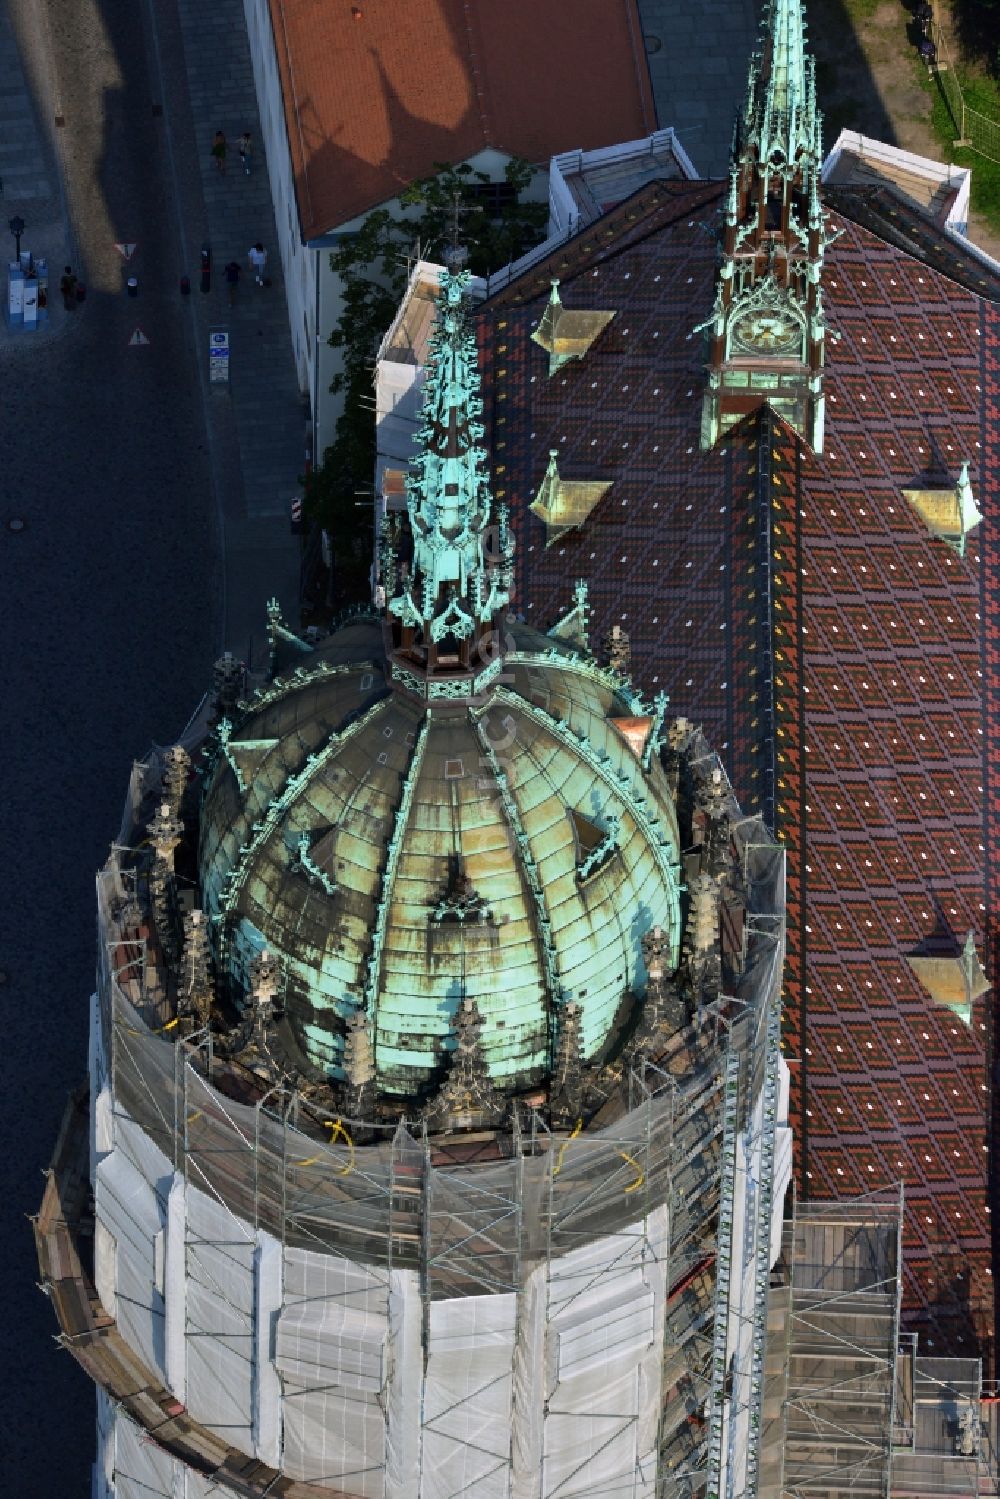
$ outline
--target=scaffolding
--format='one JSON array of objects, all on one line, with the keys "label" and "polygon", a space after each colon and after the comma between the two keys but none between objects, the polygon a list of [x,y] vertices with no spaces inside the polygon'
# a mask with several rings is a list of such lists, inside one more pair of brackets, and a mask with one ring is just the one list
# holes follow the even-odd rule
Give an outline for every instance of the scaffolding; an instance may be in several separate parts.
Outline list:
[{"label": "scaffolding", "polygon": [[[165,1265],[147,1267],[164,1284],[134,1335],[165,1385],[183,1390],[194,1418],[305,1482],[332,1482],[361,1495],[380,1493],[387,1476],[417,1459],[392,1433],[402,1411],[420,1408],[421,1449],[436,1473],[426,1491],[443,1499],[474,1484],[483,1499],[502,1492],[503,1474],[541,1474],[541,1496],[588,1492],[580,1454],[598,1450],[593,1493],[687,1499],[705,1488],[710,1431],[716,1464],[728,1431],[728,1489],[733,1491],[733,1423],[755,1422],[766,1313],[784,905],[784,859],[759,820],[733,814],[729,832],[744,915],[725,992],[700,1010],[661,1056],[627,1064],[620,1088],[585,1130],[554,1131],[541,1111],[519,1102],[503,1128],[472,1135],[435,1136],[420,1120],[383,1123],[337,1116],[285,1080],[266,1088],[222,1054],[209,1029],[182,1035],[143,912],[149,902],[137,846],[160,782],[160,755],[133,770],[121,836],[98,880],[99,970],[92,1080],[110,1116],[103,1148],[129,1162],[97,1164],[98,1216],[116,1214],[126,1236],[125,1205],[148,1220],[142,1232],[165,1242]],[[734,1244],[732,1218],[737,1140],[745,1172],[747,1150],[756,1153],[754,1211]],[[750,1330],[737,1386],[727,1388],[726,1330],[734,1307]],[[720,765],[695,729],[685,752],[696,785]],[[278,1329],[269,1356],[258,1339],[265,1318]],[[170,1317],[170,1277],[184,1318]],[[423,1348],[423,1395],[412,1379]],[[539,1411],[537,1418],[513,1422],[514,1409]]]},{"label": "scaffolding", "polygon": [[985,1404],[980,1359],[919,1357],[916,1334],[901,1335],[896,1374],[896,1402],[890,1494],[900,1499],[918,1493],[928,1499],[953,1495],[996,1495],[997,1471],[991,1428],[992,1402]]},{"label": "scaffolding", "polygon": [[843,1203],[797,1202],[784,1236],[785,1277],[788,1290],[788,1318],[784,1330],[787,1386],[784,1405],[782,1494],[798,1499],[808,1495],[886,1495],[889,1491],[896,1392],[895,1369],[899,1332],[902,1187]]}]

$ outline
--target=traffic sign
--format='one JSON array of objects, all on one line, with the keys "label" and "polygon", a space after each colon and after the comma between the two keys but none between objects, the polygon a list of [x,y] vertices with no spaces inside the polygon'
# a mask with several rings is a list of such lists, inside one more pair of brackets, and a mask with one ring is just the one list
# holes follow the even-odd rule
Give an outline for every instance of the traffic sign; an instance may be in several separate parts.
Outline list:
[{"label": "traffic sign", "polygon": [[216,330],[209,333],[209,374],[211,383],[227,383],[229,378],[229,359],[230,355],[229,336],[228,331]]},{"label": "traffic sign", "polygon": [[129,340],[129,346],[140,346],[149,345],[150,341],[140,328],[136,327]]},{"label": "traffic sign", "polygon": [[129,243],[125,242],[115,242],[115,247],[126,262],[130,260],[136,248],[136,242]]}]

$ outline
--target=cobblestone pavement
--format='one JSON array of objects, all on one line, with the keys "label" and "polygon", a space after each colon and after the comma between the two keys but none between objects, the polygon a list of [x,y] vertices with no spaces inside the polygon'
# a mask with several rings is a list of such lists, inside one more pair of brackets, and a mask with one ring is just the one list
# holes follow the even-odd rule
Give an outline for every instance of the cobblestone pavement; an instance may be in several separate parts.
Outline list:
[{"label": "cobblestone pavement", "polygon": [[[0,319],[0,563],[5,611],[0,691],[7,734],[0,832],[3,866],[0,978],[5,1070],[0,1119],[4,1315],[0,1322],[0,1366],[8,1372],[0,1430],[0,1471],[18,1499],[82,1499],[90,1493],[94,1406],[91,1385],[55,1342],[52,1310],[35,1288],[37,1265],[25,1215],[35,1211],[66,1098],[86,1070],[87,1001],[94,969],[94,874],[119,826],[130,761],[180,730],[197,701],[223,638],[239,650],[261,650],[265,597],[277,591],[291,612],[296,595],[295,549],[284,510],[301,466],[303,426],[279,284],[229,313],[220,277],[202,298],[192,257],[209,236],[219,265],[274,229],[260,220],[267,193],[260,157],[255,177],[204,186],[204,121],[190,108],[182,15],[166,0],[0,0],[0,152],[4,215],[25,218],[24,248],[46,255],[55,271],[50,323],[44,333],[9,335]],[[235,374],[230,392],[207,389],[207,331],[230,322]],[[85,304],[67,314],[58,295],[58,273],[69,260],[88,287]],[[255,121],[238,100],[249,87],[247,72],[235,73],[224,128],[232,135]],[[242,28],[194,37],[221,68],[224,45],[247,47]],[[183,299],[177,285],[182,270],[191,274],[196,291]],[[140,281],[136,299],[124,292],[131,271]],[[115,243],[137,244],[127,263]],[[131,344],[137,327],[149,343]]]},{"label": "cobblestone pavement", "polygon": [[757,47],[757,7],[753,0],[638,0],[659,126],[675,126],[684,147],[702,177],[724,177],[727,172],[734,117],[745,93],[750,55]]}]

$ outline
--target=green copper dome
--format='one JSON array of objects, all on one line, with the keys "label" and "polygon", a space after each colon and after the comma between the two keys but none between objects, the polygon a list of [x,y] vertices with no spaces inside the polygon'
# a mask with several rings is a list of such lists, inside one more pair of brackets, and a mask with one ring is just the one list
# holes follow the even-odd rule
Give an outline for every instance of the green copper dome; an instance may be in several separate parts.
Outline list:
[{"label": "green copper dome", "polygon": [[[408,482],[408,530],[385,528],[379,565],[388,600],[386,616],[340,629],[314,652],[272,622],[272,638],[297,664],[246,704],[235,727],[223,722],[201,822],[200,864],[204,906],[214,920],[217,967],[239,1000],[252,988],[256,959],[265,947],[280,966],[285,1045],[350,1090],[415,1100],[431,1094],[452,1062],[457,1113],[469,1114],[464,1081],[515,1091],[548,1081],[559,1050],[598,1064],[626,1037],[644,990],[641,939],[657,926],[676,967],[679,946],[678,837],[673,801],[658,757],[666,699],[647,706],[624,678],[598,667],[587,653],[512,623],[508,616],[515,544],[504,509],[492,521],[475,342],[464,321],[465,274],[444,272],[414,467]],[[583,595],[576,606],[585,640]]]},{"label": "green copper dome", "polygon": [[563,1005],[575,1000],[581,1008],[583,1060],[606,1056],[634,1013],[645,983],[640,938],[655,925],[669,934],[675,966],[679,936],[678,835],[672,798],[654,745],[663,713],[643,716],[628,684],[561,642],[513,624],[501,676],[478,701],[432,703],[390,684],[382,627],[375,619],[344,627],[253,700],[223,743],[202,807],[200,861],[205,909],[216,919],[217,952],[238,996],[247,991],[250,962],[266,946],[283,968],[285,1017],[301,1053],[330,1077],[342,1078],[347,1021],[358,1012],[365,1018],[379,1093],[418,1098],[442,1074],[461,1001],[474,998],[483,1022],[482,1042],[492,1080],[507,1091],[544,1082],[551,1065]]}]

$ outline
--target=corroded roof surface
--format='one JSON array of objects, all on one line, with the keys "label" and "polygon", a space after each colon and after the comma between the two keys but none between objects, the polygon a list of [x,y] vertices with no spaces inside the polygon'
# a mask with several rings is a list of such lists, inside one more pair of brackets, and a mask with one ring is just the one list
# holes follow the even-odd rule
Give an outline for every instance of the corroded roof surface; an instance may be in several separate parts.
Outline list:
[{"label": "corroded roof surface", "polygon": [[381,627],[358,622],[336,633],[291,673],[257,695],[232,731],[209,785],[202,817],[200,863],[206,911],[224,916],[222,941],[236,985],[245,987],[249,963],[264,944],[280,958],[286,974],[285,1010],[298,1044],[314,1065],[339,1076],[346,1018],[365,1005],[374,1033],[378,1083],[383,1092],[414,1095],[440,1072],[459,1001],[474,997],[484,1021],[483,1038],[493,1079],[509,1089],[533,1085],[548,1074],[556,1005],[573,999],[583,1007],[583,1055],[598,1059],[628,1014],[644,982],[639,938],[656,923],[671,933],[675,965],[679,932],[677,827],[673,803],[656,754],[647,769],[612,719],[633,717],[638,702],[623,682],[554,640],[517,625],[501,682],[482,703],[434,707],[387,686]]},{"label": "corroded roof surface", "polygon": [[[670,693],[671,709],[702,723],[723,754],[742,806],[771,814],[789,851],[786,1019],[799,1182],[812,1195],[841,1195],[905,1179],[909,1310],[935,1318],[935,1347],[969,1351],[991,1322],[988,1119],[993,1059],[987,999],[974,1002],[971,1029],[924,992],[907,960],[942,916],[960,945],[970,928],[989,978],[995,982],[995,862],[1000,855],[1000,800],[994,768],[1000,742],[1000,568],[995,528],[1000,524],[1000,316],[995,279],[926,219],[898,239],[898,204],[839,192],[827,195],[838,239],[828,252],[823,286],[829,325],[826,452],[817,460],[780,421],[749,424],[708,454],[698,450],[704,350],[695,329],[712,305],[715,253],[706,185],[653,185],[538,265],[479,312],[496,497],[510,503],[518,545],[517,609],[544,628],[573,578],[589,573],[595,634],[620,623],[630,634],[635,680]],[[544,312],[553,274],[566,306],[614,308],[617,316],[585,356],[549,377],[546,355],[529,338]],[[581,528],[546,548],[545,526],[529,511],[553,447],[565,477],[612,479],[612,487]],[[965,458],[983,525],[967,536],[964,558],[929,532],[903,491],[955,483]]]}]

